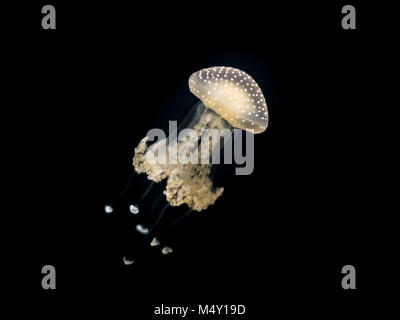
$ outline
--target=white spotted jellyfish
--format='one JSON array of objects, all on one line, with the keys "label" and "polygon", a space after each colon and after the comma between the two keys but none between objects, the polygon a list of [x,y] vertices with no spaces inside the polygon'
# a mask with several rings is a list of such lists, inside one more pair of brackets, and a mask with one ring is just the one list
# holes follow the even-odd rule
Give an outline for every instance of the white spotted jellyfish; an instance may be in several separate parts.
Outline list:
[{"label": "white spotted jellyfish", "polygon": [[[129,198],[127,208],[130,213],[136,216],[142,220],[136,226],[136,231],[144,237],[144,243],[154,248],[162,245],[157,235],[162,229],[166,230],[175,225],[193,212],[199,212],[204,210],[215,202],[223,193],[223,188],[214,186],[212,179],[213,162],[211,158],[215,152],[219,153],[221,149],[219,143],[217,148],[212,145],[210,152],[201,152],[200,147],[205,131],[209,132],[216,129],[220,132],[230,132],[236,128],[256,134],[264,132],[268,125],[268,111],[266,101],[260,88],[253,78],[243,71],[230,67],[212,67],[203,69],[192,74],[189,79],[189,89],[200,101],[196,103],[180,126],[184,130],[191,129],[192,138],[189,142],[176,139],[177,132],[169,132],[169,136],[151,144],[148,135],[141,140],[135,150],[133,161],[134,170],[126,188],[117,198],[114,202],[105,206],[105,212],[109,214],[113,213],[120,199],[130,193],[130,189],[136,190]],[[182,208],[169,223],[161,223],[166,214],[173,206]],[[184,155],[194,156],[198,161],[180,161],[179,152],[177,157],[173,158],[174,151],[183,149]],[[162,246],[161,252],[165,255],[172,253],[173,249],[168,246]],[[164,156],[165,162],[153,161],[156,149],[158,157]],[[136,260],[123,257],[124,264],[129,265]],[[146,186],[142,188],[143,183],[138,181],[140,176],[145,176]]]}]

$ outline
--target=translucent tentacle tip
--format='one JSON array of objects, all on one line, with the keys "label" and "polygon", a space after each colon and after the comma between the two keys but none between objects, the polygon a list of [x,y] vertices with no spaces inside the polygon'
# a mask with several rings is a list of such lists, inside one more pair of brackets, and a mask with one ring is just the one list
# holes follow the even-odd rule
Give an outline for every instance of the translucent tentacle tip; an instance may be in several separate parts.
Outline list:
[{"label": "translucent tentacle tip", "polygon": [[144,234],[148,234],[149,230],[149,229],[140,224],[138,224],[137,226],[136,224],[136,229],[139,233]]},{"label": "translucent tentacle tip", "polygon": [[152,247],[157,246],[160,244],[160,240],[159,242],[158,238],[154,237],[156,238],[153,238],[152,242],[150,244]]},{"label": "translucent tentacle tip", "polygon": [[173,252],[173,249],[170,247],[164,247],[161,251],[163,255],[167,255]]},{"label": "translucent tentacle tip", "polygon": [[133,214],[137,214],[139,213],[139,209],[138,206],[132,205],[131,204],[129,208],[131,213]]},{"label": "translucent tentacle tip", "polygon": [[106,205],[104,209],[105,213],[109,214],[113,212],[113,207],[109,205]]},{"label": "translucent tentacle tip", "polygon": [[123,259],[123,263],[126,265],[132,265],[134,263],[134,259],[131,260],[124,256]]}]

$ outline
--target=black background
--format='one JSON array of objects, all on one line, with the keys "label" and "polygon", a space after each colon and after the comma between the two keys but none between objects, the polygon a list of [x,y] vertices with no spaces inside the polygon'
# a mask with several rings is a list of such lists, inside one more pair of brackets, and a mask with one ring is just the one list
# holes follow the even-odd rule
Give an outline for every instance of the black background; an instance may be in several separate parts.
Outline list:
[{"label": "black background", "polygon": [[[357,315],[375,293],[384,293],[381,268],[394,253],[388,247],[391,242],[381,179],[383,162],[378,162],[383,147],[377,127],[379,110],[373,96],[377,89],[375,75],[381,51],[375,42],[380,37],[371,23],[371,7],[357,2],[357,30],[341,29],[342,2],[320,3],[230,2],[142,3],[54,2],[57,12],[57,30],[41,30],[41,8],[45,3],[30,3],[19,6],[21,20],[8,36],[11,50],[6,62],[13,71],[8,82],[12,99],[3,121],[12,125],[8,141],[12,148],[13,179],[10,183],[9,211],[17,226],[6,246],[13,255],[9,267],[18,273],[17,297],[27,297],[27,310],[49,316],[116,313],[137,319],[150,319],[155,306],[162,303],[174,305],[209,304],[246,304],[248,319],[258,319],[276,312],[282,316],[302,315],[318,318],[330,313],[344,317]],[[166,125],[169,120],[181,120],[197,100],[188,90],[187,80],[192,73],[202,68],[219,65],[232,66],[246,71],[258,82],[267,100],[270,122],[266,132],[255,136],[255,170],[251,176],[228,176],[217,181],[225,187],[224,194],[212,208],[191,218],[185,229],[171,239],[175,252],[163,257],[157,249],[149,249],[148,254],[132,266],[123,266],[121,258],[134,247],[136,219],[125,210],[119,215],[106,215],[103,208],[124,186],[132,170],[131,163],[134,148],[149,129]],[[47,264],[55,265],[57,272],[57,290],[45,292],[41,287],[41,267]],[[341,268],[349,263],[357,269],[357,290],[341,289]]]}]

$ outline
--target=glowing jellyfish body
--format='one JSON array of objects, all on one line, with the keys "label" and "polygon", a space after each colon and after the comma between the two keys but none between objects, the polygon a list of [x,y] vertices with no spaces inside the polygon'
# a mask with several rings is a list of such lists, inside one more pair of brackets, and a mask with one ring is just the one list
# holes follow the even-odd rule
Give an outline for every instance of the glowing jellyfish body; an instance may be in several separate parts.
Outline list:
[{"label": "glowing jellyfish body", "polygon": [[[135,149],[135,154],[133,160],[134,171],[138,174],[146,174],[151,183],[138,199],[130,205],[129,211],[135,215],[139,214],[139,207],[155,184],[166,179],[166,187],[163,193],[167,203],[156,216],[155,222],[148,227],[138,223],[136,230],[147,237],[151,234],[155,227],[161,220],[165,212],[170,206],[175,207],[187,204],[188,212],[205,210],[217,200],[223,193],[223,188],[214,186],[210,176],[212,165],[212,146],[209,151],[204,153],[197,150],[205,130],[230,131],[237,128],[257,134],[266,130],[268,123],[268,112],[267,105],[261,90],[255,81],[246,73],[238,69],[227,67],[213,67],[200,70],[192,74],[189,79],[189,87],[191,92],[201,100],[195,106],[194,112],[186,127],[192,129],[193,138],[190,142],[175,140],[170,137],[162,139],[149,146],[148,137],[143,138]],[[194,154],[198,161],[182,162],[179,157],[171,159],[172,150],[182,150],[190,154]],[[153,161],[155,148],[157,151],[157,157],[163,156],[166,161],[162,162]],[[155,237],[149,244],[156,247],[161,242]],[[172,252],[172,248],[164,246],[162,254],[168,254]],[[112,206],[108,205],[105,210],[110,214],[113,210]],[[161,194],[157,201],[161,198]]]},{"label": "glowing jellyfish body", "polygon": [[[214,67],[201,70],[191,75],[189,82],[190,91],[200,99],[201,103],[197,107],[200,111],[196,113],[194,119],[189,123],[190,127],[196,131],[197,136],[200,140],[204,129],[215,129],[221,131],[225,129],[238,128],[255,133],[260,133],[266,130],[268,123],[268,114],[266,102],[259,86],[249,75],[238,69],[227,67]],[[147,138],[143,138],[136,149],[134,161],[135,170],[139,173],[146,173],[151,180],[157,182],[167,178],[166,196],[171,205],[178,206],[184,203],[194,210],[199,211],[205,210],[210,205],[224,192],[222,188],[214,188],[209,176],[211,169],[211,164],[174,164],[155,164],[148,161],[149,157],[147,145]],[[178,148],[186,142],[177,142],[178,146],[167,144],[165,151],[167,158],[170,153],[170,148]],[[192,145],[196,147],[197,140]],[[159,141],[159,145],[165,141]]]},{"label": "glowing jellyfish body", "polygon": [[246,73],[238,69],[227,67],[215,67],[201,70],[191,75],[189,82],[189,87],[191,92],[200,99],[207,108],[211,109],[228,122],[234,127],[253,132],[256,134],[266,130],[268,123],[268,112],[266,102],[260,88],[254,80]]}]

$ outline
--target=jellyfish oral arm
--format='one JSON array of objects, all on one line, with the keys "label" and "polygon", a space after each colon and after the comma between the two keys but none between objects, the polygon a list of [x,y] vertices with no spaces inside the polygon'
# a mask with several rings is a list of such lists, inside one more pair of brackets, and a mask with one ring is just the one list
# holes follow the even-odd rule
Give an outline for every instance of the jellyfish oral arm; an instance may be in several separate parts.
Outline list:
[{"label": "jellyfish oral arm", "polygon": [[[223,128],[222,130],[214,129],[202,129],[200,133],[194,129],[187,128],[180,131],[177,140],[168,139],[168,145],[166,138],[159,140],[149,147],[145,155],[148,163],[152,165],[201,164],[220,164],[220,144],[223,139],[224,143],[224,164],[232,164],[232,149],[234,149],[234,160],[237,165],[246,165],[243,167],[236,168],[236,175],[250,175],[254,169],[254,134],[248,131],[244,131],[246,143],[245,153],[243,155],[243,136],[243,130]],[[176,121],[170,121],[170,127],[176,127]],[[155,137],[154,133],[147,136]],[[232,140],[232,131],[234,136]],[[233,141],[235,146],[232,147]]]}]

